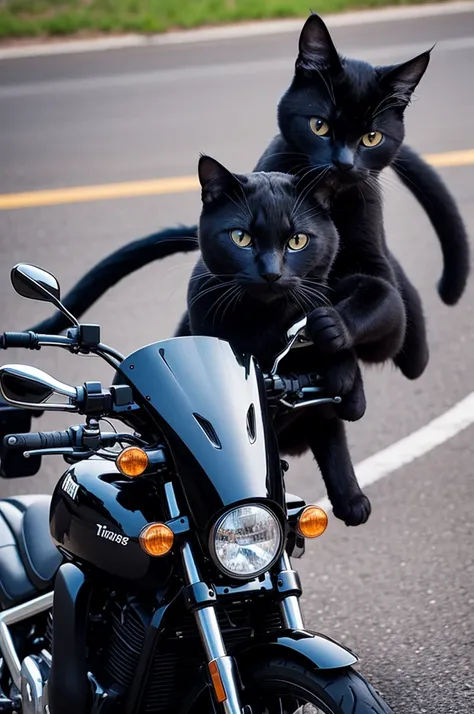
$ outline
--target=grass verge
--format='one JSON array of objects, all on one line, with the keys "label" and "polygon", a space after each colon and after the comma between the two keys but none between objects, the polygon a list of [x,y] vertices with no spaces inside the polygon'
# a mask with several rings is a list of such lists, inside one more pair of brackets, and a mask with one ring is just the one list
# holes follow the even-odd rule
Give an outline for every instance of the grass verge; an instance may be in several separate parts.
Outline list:
[{"label": "grass verge", "polygon": [[309,14],[309,7],[319,13],[335,12],[349,9],[420,3],[424,0],[0,0],[0,38],[7,38],[39,36],[64,36],[68,35],[135,32],[142,33],[155,33],[177,28],[185,28],[229,22],[270,18],[303,17]]}]

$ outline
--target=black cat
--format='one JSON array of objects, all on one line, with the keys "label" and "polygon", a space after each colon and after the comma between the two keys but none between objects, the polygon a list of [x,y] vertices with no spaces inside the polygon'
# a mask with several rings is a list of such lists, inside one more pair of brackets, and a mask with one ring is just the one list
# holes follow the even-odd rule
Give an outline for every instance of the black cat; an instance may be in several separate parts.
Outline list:
[{"label": "black cat", "polygon": [[[373,262],[371,255],[371,245],[384,235],[381,192],[378,181],[379,172],[397,160],[395,167],[400,172],[408,153],[401,148],[404,137],[403,115],[413,92],[428,66],[430,54],[426,52],[400,65],[375,68],[366,63],[341,57],[337,52],[325,24],[319,16],[313,14],[306,22],[300,35],[299,50],[293,82],[278,104],[278,122],[281,133],[272,142],[259,161],[255,170],[282,171],[292,173],[309,183],[320,200],[325,199],[340,235],[343,252],[338,268],[339,273],[347,274]],[[394,256],[387,252],[406,308],[407,326],[403,347],[394,360],[405,376],[413,380],[422,374],[428,361],[425,323],[420,298]],[[451,212],[451,222],[457,229],[452,234],[439,233],[444,255],[445,271],[440,286],[440,295],[449,305],[456,301],[464,290],[469,267],[468,245],[463,226],[456,212],[448,202],[444,209]],[[433,179],[434,173],[427,166],[423,176]],[[440,216],[434,225],[442,225]]]},{"label": "black cat", "polygon": [[[275,139],[259,161],[258,168],[298,173],[303,182],[312,180],[319,197],[331,202],[334,219],[342,236],[344,246],[339,258],[339,271],[359,271],[362,266],[356,256],[357,248],[364,263],[373,240],[383,239],[381,204],[377,176],[382,168],[391,165],[424,207],[439,237],[444,257],[444,271],[439,287],[440,296],[446,304],[455,304],[463,293],[469,270],[468,242],[462,220],[452,197],[438,175],[414,152],[402,144],[404,135],[403,114],[411,93],[427,65],[429,52],[396,68],[374,68],[364,63],[341,58],[337,53],[323,21],[314,14],[307,21],[301,34],[300,49],[294,81],[279,105],[280,136]],[[196,226],[163,231],[125,246],[103,260],[83,277],[63,300],[70,311],[79,316],[109,288],[123,277],[154,260],[176,252],[193,250],[197,247]],[[394,258],[389,257],[407,308],[407,329],[403,348],[396,358],[396,362],[407,377],[415,378],[423,372],[428,359],[424,320],[419,296]],[[67,321],[59,312],[35,327],[37,331],[56,332],[67,327]]]},{"label": "black cat", "polygon": [[[371,361],[381,361],[395,355],[403,341],[405,320],[404,308],[396,287],[384,278],[359,274],[339,279],[332,273],[339,247],[339,238],[328,212],[312,198],[296,177],[287,174],[258,172],[244,175],[234,175],[210,157],[202,157],[199,163],[203,208],[199,225],[199,243],[201,254],[189,282],[188,307],[176,335],[203,334],[229,340],[238,350],[254,354],[264,369],[271,368],[276,355],[284,349],[286,329],[308,312],[308,332],[314,344],[291,351],[281,364],[280,373],[323,371],[327,391],[343,395],[342,405],[324,410],[319,406],[279,420],[276,427],[282,453],[300,454],[310,447],[320,467],[335,514],[351,526],[367,521],[371,505],[358,486],[348,451],[342,419],[358,419],[365,413],[365,399],[355,349],[363,348]],[[383,275],[385,259],[381,251],[379,272]]]}]

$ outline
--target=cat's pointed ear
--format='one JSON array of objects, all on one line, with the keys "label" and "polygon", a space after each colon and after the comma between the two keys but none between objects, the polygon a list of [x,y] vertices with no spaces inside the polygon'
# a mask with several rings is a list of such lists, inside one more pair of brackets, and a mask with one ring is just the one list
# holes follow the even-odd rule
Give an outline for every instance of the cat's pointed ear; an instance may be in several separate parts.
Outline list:
[{"label": "cat's pointed ear", "polygon": [[232,173],[216,160],[209,156],[201,155],[198,165],[198,175],[202,191],[202,199],[203,203],[208,203],[231,191],[238,184],[238,180]]},{"label": "cat's pointed ear", "polygon": [[414,91],[424,74],[429,64],[431,49],[402,64],[389,67],[385,67],[378,70],[381,76],[381,84],[391,93],[404,104],[408,104]]},{"label": "cat's pointed ear", "polygon": [[341,68],[341,62],[329,32],[325,24],[320,16],[316,14],[312,14],[306,21],[301,32],[299,40],[299,53],[296,64],[296,69],[307,70],[315,69],[320,70],[328,69],[337,70]]}]

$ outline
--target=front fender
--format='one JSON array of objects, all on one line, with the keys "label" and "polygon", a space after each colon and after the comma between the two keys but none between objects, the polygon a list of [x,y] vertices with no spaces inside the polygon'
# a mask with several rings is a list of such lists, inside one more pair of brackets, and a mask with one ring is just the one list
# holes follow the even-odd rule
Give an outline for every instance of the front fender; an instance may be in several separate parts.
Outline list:
[{"label": "front fender", "polygon": [[318,669],[332,669],[343,668],[354,664],[359,660],[352,651],[328,637],[324,635],[304,630],[276,630],[262,637],[256,638],[235,649],[231,654],[236,658],[240,668],[248,667],[249,662],[256,658],[260,661],[273,656],[292,656],[307,666],[312,666]]},{"label": "front fender", "polygon": [[[358,660],[357,656],[345,647],[324,635],[304,630],[276,630],[261,637],[252,638],[228,651],[237,663],[237,667],[241,682],[245,682],[245,674],[257,661],[261,663],[274,657],[284,657],[288,660],[302,663],[306,668],[327,669],[341,669],[355,664]],[[203,680],[191,690],[179,714],[187,714],[191,711],[202,711],[203,701],[208,702],[209,695],[208,691],[209,687],[207,680]]]}]

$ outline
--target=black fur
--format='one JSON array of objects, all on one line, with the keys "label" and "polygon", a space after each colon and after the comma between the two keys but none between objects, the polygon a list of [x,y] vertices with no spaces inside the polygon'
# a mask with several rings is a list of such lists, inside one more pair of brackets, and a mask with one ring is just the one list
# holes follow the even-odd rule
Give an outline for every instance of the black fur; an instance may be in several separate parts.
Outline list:
[{"label": "black fur", "polygon": [[442,248],[444,263],[443,273],[438,284],[438,292],[444,303],[448,305],[455,305],[463,294],[467,281],[470,267],[469,248],[469,243],[464,224],[454,200],[438,174],[415,152],[411,148],[403,144],[392,166],[403,183],[416,197],[426,212],[438,236]]},{"label": "black fur", "polygon": [[[435,172],[413,152],[402,144],[404,137],[403,113],[429,62],[429,51],[400,65],[375,68],[366,63],[341,57],[337,52],[325,24],[317,15],[311,15],[301,33],[294,80],[278,106],[278,121],[281,134],[274,139],[256,166],[256,170],[281,171],[293,173],[309,184],[317,196],[328,203],[343,246],[354,241],[354,233],[359,235],[361,252],[365,260],[370,249],[370,236],[380,235],[385,246],[378,175],[382,169],[394,163],[394,168],[424,207],[438,232],[443,251],[445,268],[440,284],[440,296],[449,304],[456,302],[464,290],[469,269],[468,243],[463,224],[452,198]],[[394,361],[406,377],[414,379],[423,372],[429,359],[425,325],[420,298],[399,264],[385,247],[385,254],[389,260],[407,311],[407,327],[403,346]],[[370,132],[379,132],[383,138],[379,144],[365,147],[361,138]],[[318,136],[311,127],[317,119],[327,133]],[[355,251],[351,257],[355,262],[347,268],[353,272],[358,261]]]},{"label": "black fur", "polygon": [[[196,265],[188,288],[188,310],[177,331],[177,335],[200,334],[216,336],[232,342],[238,350],[254,354],[264,369],[270,368],[277,353],[284,349],[286,329],[308,312],[308,330],[314,345],[291,351],[281,364],[281,373],[323,370],[328,391],[343,396],[342,405],[324,410],[320,407],[277,420],[276,428],[282,452],[296,454],[311,448],[320,467],[335,514],[349,525],[357,525],[369,518],[370,504],[359,488],[351,464],[341,418],[353,420],[361,417],[365,410],[365,399],[355,350],[361,350],[368,361],[383,361],[397,352],[403,339],[405,315],[388,261],[381,250],[378,262],[358,262],[362,272],[348,276],[334,272],[334,265],[350,259],[350,245],[338,257],[339,238],[327,211],[312,198],[305,187],[289,174],[259,172],[245,175],[234,175],[210,157],[202,157],[199,166],[203,205],[199,226],[200,259]],[[231,238],[235,231],[249,245],[236,245]],[[306,246],[299,250],[291,250],[294,235],[299,236],[297,244]]]}]

